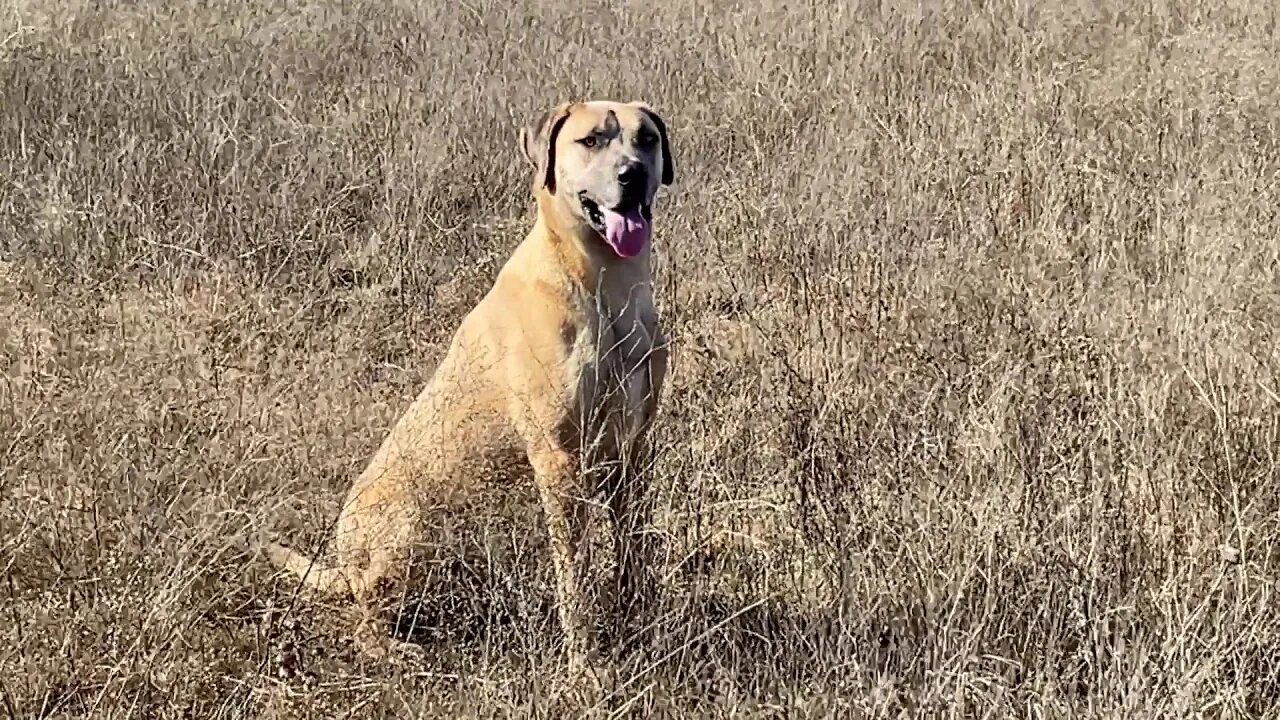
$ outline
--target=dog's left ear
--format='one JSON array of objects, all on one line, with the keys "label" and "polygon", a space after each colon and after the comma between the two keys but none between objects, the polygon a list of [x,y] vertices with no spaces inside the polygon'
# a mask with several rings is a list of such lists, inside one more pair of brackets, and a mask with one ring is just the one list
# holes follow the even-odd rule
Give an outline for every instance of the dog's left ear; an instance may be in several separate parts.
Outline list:
[{"label": "dog's left ear", "polygon": [[635,102],[631,104],[646,114],[656,127],[660,136],[663,167],[661,181],[662,185],[671,185],[674,180],[674,165],[667,128],[665,122],[649,105],[643,102]]},{"label": "dog's left ear", "polygon": [[523,154],[535,170],[533,188],[535,192],[542,187],[554,194],[556,185],[555,174],[555,146],[557,137],[561,128],[568,117],[573,103],[565,102],[544,113],[530,126],[521,129],[519,143]]}]

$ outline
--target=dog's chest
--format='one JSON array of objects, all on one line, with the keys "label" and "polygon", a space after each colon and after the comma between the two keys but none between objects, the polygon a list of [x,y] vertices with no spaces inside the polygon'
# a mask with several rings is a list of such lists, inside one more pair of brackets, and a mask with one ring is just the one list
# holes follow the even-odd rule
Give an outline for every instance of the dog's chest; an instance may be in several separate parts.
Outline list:
[{"label": "dog's chest", "polygon": [[619,310],[596,306],[579,332],[574,349],[577,386],[579,390],[579,414],[584,429],[612,451],[633,440],[651,420],[652,395],[660,379],[654,376],[662,367],[653,362],[655,351],[662,339],[656,312],[651,302],[645,299],[627,304]]}]

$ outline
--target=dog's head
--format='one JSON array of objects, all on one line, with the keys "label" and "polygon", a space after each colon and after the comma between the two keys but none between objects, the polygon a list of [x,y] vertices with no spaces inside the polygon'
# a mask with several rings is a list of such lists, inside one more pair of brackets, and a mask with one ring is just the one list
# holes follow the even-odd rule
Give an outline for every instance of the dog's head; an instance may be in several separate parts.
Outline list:
[{"label": "dog's head", "polygon": [[659,185],[671,185],[675,176],[667,130],[662,118],[645,104],[595,101],[563,104],[543,115],[533,126],[522,132],[521,147],[535,169],[534,192],[550,194],[558,210],[602,238],[617,255],[624,258],[638,255],[648,246],[651,236],[652,203]]}]

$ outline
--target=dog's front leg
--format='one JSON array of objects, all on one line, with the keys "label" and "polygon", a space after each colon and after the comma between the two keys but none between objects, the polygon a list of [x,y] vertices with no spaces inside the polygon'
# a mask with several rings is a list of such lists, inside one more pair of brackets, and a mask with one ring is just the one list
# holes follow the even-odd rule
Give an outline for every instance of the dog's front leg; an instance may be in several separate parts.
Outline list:
[{"label": "dog's front leg", "polygon": [[544,510],[557,584],[558,612],[565,638],[570,674],[576,676],[591,668],[596,655],[594,622],[591,617],[591,603],[585,591],[586,575],[589,568],[589,557],[583,542],[587,518],[587,506],[581,495],[578,458],[565,450],[549,448],[529,453]]},{"label": "dog's front leg", "polygon": [[612,522],[616,580],[613,619],[619,631],[632,620],[646,620],[656,594],[655,569],[656,556],[652,530],[649,526],[652,516],[652,500],[648,475],[652,461],[647,442],[642,438],[632,444],[631,451],[621,458],[609,490],[609,508]]},{"label": "dog's front leg", "polygon": [[610,486],[610,510],[614,535],[616,590],[614,606],[615,627],[630,619],[640,619],[647,623],[655,600],[660,549],[656,534],[650,526],[653,510],[650,478],[654,457],[649,439],[650,423],[656,415],[668,362],[668,351],[665,338],[658,330],[648,357],[648,367],[637,368],[637,372],[647,373],[648,392],[643,399],[646,422],[629,444],[624,446]]}]

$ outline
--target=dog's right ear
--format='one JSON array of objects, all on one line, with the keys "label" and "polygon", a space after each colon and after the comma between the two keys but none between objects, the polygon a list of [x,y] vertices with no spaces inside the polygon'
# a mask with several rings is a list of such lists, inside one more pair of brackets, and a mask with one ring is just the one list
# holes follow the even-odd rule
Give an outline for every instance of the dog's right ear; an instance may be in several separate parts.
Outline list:
[{"label": "dog's right ear", "polygon": [[544,186],[553,195],[556,189],[555,170],[555,143],[560,130],[570,113],[573,103],[565,102],[541,115],[536,122],[521,131],[519,144],[525,157],[531,164],[535,171],[533,186],[535,192]]}]

